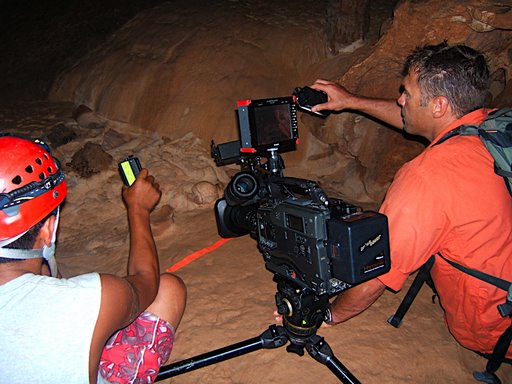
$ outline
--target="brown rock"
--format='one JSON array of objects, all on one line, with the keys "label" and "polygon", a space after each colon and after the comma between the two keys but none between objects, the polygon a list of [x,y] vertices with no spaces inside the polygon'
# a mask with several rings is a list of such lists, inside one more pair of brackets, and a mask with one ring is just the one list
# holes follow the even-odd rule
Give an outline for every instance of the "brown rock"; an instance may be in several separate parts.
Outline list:
[{"label": "brown rock", "polygon": [[219,187],[209,182],[205,181],[202,181],[197,183],[192,187],[191,200],[197,204],[201,205],[206,204],[212,204],[215,200],[219,198]]},{"label": "brown rock", "polygon": [[71,128],[65,125],[66,124],[59,123],[48,130],[46,134],[46,138],[50,145],[52,149],[55,149],[62,145],[66,144],[74,140],[77,136],[76,132]]},{"label": "brown rock", "polygon": [[99,144],[87,142],[83,148],[82,148],[73,155],[71,162],[67,164],[68,166],[82,177],[86,178],[110,168],[112,163],[113,157],[105,151],[103,149]]}]

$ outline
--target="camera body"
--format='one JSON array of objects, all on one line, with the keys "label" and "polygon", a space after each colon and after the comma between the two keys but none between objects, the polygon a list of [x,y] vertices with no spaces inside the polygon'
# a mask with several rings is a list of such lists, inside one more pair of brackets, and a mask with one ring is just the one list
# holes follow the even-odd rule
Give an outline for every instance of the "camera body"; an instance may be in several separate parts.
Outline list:
[{"label": "camera body", "polygon": [[215,206],[216,220],[220,236],[226,238],[249,234],[257,241],[259,249],[263,256],[267,269],[276,274],[294,282],[299,286],[314,290],[317,295],[337,293],[388,271],[390,266],[389,253],[389,240],[386,216],[376,212],[363,210],[342,200],[328,198],[317,184],[310,180],[281,177],[272,177],[250,178],[247,173],[241,172],[234,177],[226,189],[224,198],[218,200]]},{"label": "camera body", "polygon": [[315,204],[311,200],[302,198],[290,198],[280,201],[263,203],[257,210],[258,244],[269,270],[296,282],[300,286],[307,287],[315,291],[317,295],[338,293],[352,286],[377,276],[389,269],[389,251],[387,233],[387,221],[385,216],[374,212],[363,212],[341,201],[329,200],[329,205]]},{"label": "camera body", "polygon": [[[250,234],[257,242],[268,270],[302,288],[310,289],[317,295],[332,295],[387,272],[390,266],[389,241],[386,215],[371,211],[363,211],[358,207],[338,199],[329,198],[315,181],[283,176],[284,164],[278,152],[290,150],[298,141],[295,97],[238,102],[240,141],[216,145],[212,141],[212,155],[218,166],[237,161],[241,164],[241,171],[235,175],[225,189],[223,198],[216,201],[215,212],[219,236],[226,238]],[[266,157],[269,161],[262,163],[262,157]],[[258,113],[265,118],[257,118]],[[274,118],[273,113],[281,116]]]}]

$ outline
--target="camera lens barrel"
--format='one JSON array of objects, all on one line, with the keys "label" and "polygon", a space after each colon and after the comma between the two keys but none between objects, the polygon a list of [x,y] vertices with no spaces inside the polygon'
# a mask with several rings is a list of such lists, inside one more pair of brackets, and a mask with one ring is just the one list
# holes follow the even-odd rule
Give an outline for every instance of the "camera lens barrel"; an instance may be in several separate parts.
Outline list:
[{"label": "camera lens barrel", "polygon": [[225,198],[229,205],[235,205],[242,204],[248,201],[254,197],[258,192],[259,187],[259,183],[257,179],[253,174],[246,172],[240,172],[233,177],[225,191]]}]

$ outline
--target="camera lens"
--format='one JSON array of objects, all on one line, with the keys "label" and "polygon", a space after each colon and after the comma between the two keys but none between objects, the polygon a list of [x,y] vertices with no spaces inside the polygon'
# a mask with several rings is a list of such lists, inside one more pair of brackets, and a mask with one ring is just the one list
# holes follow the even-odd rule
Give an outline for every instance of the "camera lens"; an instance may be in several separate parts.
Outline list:
[{"label": "camera lens", "polygon": [[257,194],[258,190],[258,182],[255,176],[249,173],[241,172],[234,176],[225,192],[225,197],[229,205],[234,205],[241,204],[251,199]]},{"label": "camera lens", "polygon": [[255,177],[251,174],[247,173],[238,173],[234,178],[232,182],[233,191],[234,191],[236,195],[242,198],[249,198],[253,196],[257,190],[257,181]]},{"label": "camera lens", "polygon": [[245,177],[238,179],[238,184],[237,182],[234,186],[238,194],[242,195],[246,195],[251,194],[255,187],[254,180],[246,177]]}]

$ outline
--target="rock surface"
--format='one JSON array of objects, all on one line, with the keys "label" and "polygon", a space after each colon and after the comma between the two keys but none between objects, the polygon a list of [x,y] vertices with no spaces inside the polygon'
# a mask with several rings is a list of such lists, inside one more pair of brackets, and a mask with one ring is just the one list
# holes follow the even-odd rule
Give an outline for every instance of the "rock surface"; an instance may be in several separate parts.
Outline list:
[{"label": "rock surface", "polygon": [[[292,7],[279,3],[267,8],[265,2],[243,1],[226,2],[217,0],[206,4],[189,17],[186,2],[165,3],[139,14],[114,35],[108,42],[90,54],[55,82],[51,95],[54,100],[66,100],[85,105],[107,119],[125,123],[175,138],[191,133],[208,143],[210,139],[220,142],[237,139],[237,128],[234,112],[237,100],[289,95],[295,86],[307,84],[320,77],[337,79],[351,91],[371,96],[398,97],[401,64],[411,49],[424,44],[435,44],[445,40],[452,44],[463,43],[482,50],[488,55],[494,78],[492,97],[499,103],[506,102],[505,94],[510,94],[512,32],[509,21],[512,17],[510,3],[506,1],[401,1],[395,11],[393,19],[381,29],[382,36],[375,44],[370,31],[365,45],[354,52],[331,55],[328,47],[335,43],[327,38],[332,28],[325,21],[329,1],[299,2]],[[344,113],[324,120],[302,115],[300,132],[302,144],[297,152],[285,155],[290,175],[318,179],[325,188],[347,199],[376,206],[380,203],[395,172],[402,164],[420,152],[424,146],[361,116]]]}]

